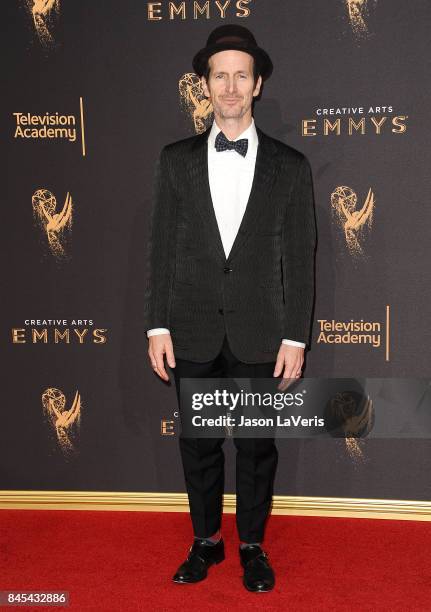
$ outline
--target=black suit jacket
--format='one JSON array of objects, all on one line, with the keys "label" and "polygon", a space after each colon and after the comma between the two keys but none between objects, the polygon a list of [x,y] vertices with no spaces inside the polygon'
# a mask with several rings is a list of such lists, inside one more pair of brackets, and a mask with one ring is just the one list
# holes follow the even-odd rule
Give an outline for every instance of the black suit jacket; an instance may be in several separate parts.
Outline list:
[{"label": "black suit jacket", "polygon": [[228,257],[225,256],[211,197],[208,175],[207,142],[209,131],[166,145],[162,150],[157,163],[149,245],[145,313],[145,329],[165,327],[170,330],[176,357],[201,362],[210,360],[218,354],[226,332],[232,352],[243,362],[252,363],[275,361],[283,337],[305,343],[309,341],[314,290],[314,257],[316,236],[312,177],[309,162],[303,154],[282,142],[267,135],[256,126],[259,141],[252,189],[238,233]]}]

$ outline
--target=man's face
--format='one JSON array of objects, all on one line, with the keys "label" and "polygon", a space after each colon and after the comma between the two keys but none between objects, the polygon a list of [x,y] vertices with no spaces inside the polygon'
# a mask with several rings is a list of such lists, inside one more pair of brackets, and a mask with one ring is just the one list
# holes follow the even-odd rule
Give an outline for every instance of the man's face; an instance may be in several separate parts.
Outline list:
[{"label": "man's face", "polygon": [[202,76],[202,84],[204,93],[210,100],[213,106],[215,116],[225,119],[232,118],[241,118],[251,109],[253,97],[259,95],[262,79],[260,75],[254,87],[253,72],[253,58],[249,53],[235,50],[227,50],[213,54],[209,59],[210,72],[208,82]]}]

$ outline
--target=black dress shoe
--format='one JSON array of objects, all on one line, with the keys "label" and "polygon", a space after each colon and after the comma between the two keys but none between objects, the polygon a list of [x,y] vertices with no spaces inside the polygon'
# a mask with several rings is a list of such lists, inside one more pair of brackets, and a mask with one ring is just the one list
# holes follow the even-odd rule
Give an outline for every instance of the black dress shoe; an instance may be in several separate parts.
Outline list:
[{"label": "black dress shoe", "polygon": [[195,540],[189,552],[187,559],[178,569],[173,577],[173,581],[177,583],[193,583],[201,581],[207,577],[207,570],[211,565],[219,563],[225,559],[224,546],[223,538],[220,541],[213,545],[208,544],[200,540]]},{"label": "black dress shoe", "polygon": [[255,592],[265,592],[273,589],[275,582],[275,576],[267,555],[259,545],[251,545],[239,549],[241,562],[244,569],[243,583],[247,590]]}]

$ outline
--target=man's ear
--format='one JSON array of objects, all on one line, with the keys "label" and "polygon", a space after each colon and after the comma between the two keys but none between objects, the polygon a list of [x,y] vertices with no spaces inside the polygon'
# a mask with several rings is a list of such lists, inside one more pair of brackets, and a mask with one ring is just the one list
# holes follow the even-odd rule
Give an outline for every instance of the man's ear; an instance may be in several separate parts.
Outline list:
[{"label": "man's ear", "polygon": [[201,79],[201,83],[203,92],[206,97],[209,97],[210,95],[210,94],[205,76],[202,76]]},{"label": "man's ear", "polygon": [[255,97],[259,95],[261,86],[262,84],[262,79],[261,75],[259,75],[255,88],[253,92],[253,96]]}]

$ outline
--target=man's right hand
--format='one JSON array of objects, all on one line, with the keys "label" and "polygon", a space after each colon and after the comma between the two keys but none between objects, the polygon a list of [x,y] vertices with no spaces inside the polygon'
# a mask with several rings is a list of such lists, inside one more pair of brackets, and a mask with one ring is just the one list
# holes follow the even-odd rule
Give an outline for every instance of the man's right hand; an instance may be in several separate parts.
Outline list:
[{"label": "man's right hand", "polygon": [[165,381],[169,381],[169,377],[165,369],[164,362],[164,355],[166,354],[167,363],[172,368],[176,367],[172,341],[170,334],[157,334],[149,337],[149,342],[148,353],[151,365],[154,371]]}]

